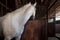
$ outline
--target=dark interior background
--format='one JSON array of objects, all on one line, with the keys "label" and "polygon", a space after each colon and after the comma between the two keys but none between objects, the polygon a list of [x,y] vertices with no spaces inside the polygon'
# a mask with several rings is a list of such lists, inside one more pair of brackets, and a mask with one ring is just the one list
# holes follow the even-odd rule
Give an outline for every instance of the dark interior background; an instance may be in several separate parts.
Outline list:
[{"label": "dark interior background", "polygon": [[45,16],[49,14],[47,13],[48,11],[53,5],[54,4],[58,1],[56,0],[0,0],[0,16],[3,16],[4,15],[17,9],[30,2],[33,4],[33,3],[37,2],[36,11],[36,19],[42,19],[40,18],[44,17],[42,18],[47,17]]},{"label": "dark interior background", "polygon": [[[40,38],[45,40],[47,38],[46,34],[47,35],[50,37],[54,37],[55,36],[55,12],[53,15],[52,12],[56,10],[55,9],[59,6],[60,6],[60,0],[0,0],[0,17],[4,16],[5,15],[10,12],[12,12],[17,9],[30,2],[33,4],[36,2],[37,2],[36,11],[36,19],[39,19],[39,21],[38,22],[34,21],[32,21],[33,24],[36,23],[36,25],[39,25],[40,28],[40,25],[42,28],[42,30],[39,29],[39,32],[43,32],[40,34],[38,34],[42,36]],[[49,25],[47,21],[48,21],[48,18],[52,18],[50,17],[54,18],[54,22],[53,23],[49,23]],[[38,24],[40,20],[40,22],[43,22],[40,24]],[[60,23],[59,21],[57,22],[56,23]],[[30,25],[29,23],[28,27]],[[41,24],[42,24],[43,24],[42,27]],[[48,31],[48,35],[47,33]],[[41,21],[41,19],[42,19],[42,20]],[[46,19],[46,20],[45,21],[45,19]],[[32,24],[31,23],[31,25],[32,25]],[[57,26],[58,26],[58,25],[57,24]],[[36,27],[37,27],[38,26],[36,26]],[[34,28],[35,28],[35,27],[34,26]],[[27,27],[27,29],[28,29],[28,28]],[[30,28],[30,30],[31,30],[31,29]],[[37,30],[38,30],[38,29],[37,28]],[[47,29],[49,30],[46,30]],[[34,37],[35,37],[35,36],[34,35]]]}]

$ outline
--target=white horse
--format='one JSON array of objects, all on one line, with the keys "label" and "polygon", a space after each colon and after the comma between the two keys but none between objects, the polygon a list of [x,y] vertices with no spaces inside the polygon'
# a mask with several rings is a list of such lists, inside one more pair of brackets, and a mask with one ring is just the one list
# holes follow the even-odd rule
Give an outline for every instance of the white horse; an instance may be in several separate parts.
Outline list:
[{"label": "white horse", "polygon": [[3,40],[10,40],[14,37],[16,37],[16,40],[20,40],[22,34],[24,30],[24,26],[31,16],[33,15],[33,20],[35,18],[35,14],[36,8],[35,9],[36,3],[33,5],[30,3],[27,4],[20,8],[12,12],[7,14],[8,15],[3,16],[2,25],[4,35],[5,39]]}]

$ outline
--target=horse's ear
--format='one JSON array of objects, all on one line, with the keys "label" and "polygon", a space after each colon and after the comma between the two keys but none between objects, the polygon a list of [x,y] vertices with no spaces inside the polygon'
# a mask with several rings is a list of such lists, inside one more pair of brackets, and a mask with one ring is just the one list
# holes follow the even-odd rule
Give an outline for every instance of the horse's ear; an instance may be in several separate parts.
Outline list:
[{"label": "horse's ear", "polygon": [[37,3],[35,1],[34,5],[35,7]]},{"label": "horse's ear", "polygon": [[31,5],[31,2],[28,3]]}]

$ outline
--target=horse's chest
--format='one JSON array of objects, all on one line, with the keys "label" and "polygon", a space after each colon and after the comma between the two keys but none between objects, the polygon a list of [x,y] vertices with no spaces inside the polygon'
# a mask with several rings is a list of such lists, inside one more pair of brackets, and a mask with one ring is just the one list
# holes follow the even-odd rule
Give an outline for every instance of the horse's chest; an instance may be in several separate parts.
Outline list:
[{"label": "horse's chest", "polygon": [[19,36],[20,35],[23,33],[24,27],[19,27],[19,29],[17,29],[15,36]]},{"label": "horse's chest", "polygon": [[12,17],[12,23],[11,21],[12,27],[13,28],[15,32],[14,31],[15,36],[17,36],[21,35],[24,29],[24,26],[21,26],[21,23],[18,22],[18,16],[14,16],[16,17]]}]

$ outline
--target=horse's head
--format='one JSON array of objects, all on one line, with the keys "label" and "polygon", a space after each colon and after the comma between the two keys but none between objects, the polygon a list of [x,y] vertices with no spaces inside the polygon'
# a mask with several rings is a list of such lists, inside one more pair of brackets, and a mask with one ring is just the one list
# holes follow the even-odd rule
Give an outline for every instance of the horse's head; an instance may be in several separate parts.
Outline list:
[{"label": "horse's head", "polygon": [[35,7],[37,3],[34,3],[32,6],[34,7],[33,14],[33,21],[35,19],[36,9]]},{"label": "horse's head", "polygon": [[30,14],[27,15],[31,15],[31,13],[33,17],[33,21],[35,19],[36,9],[35,7],[37,3],[33,3],[35,4],[31,4],[27,9],[25,12]]}]

